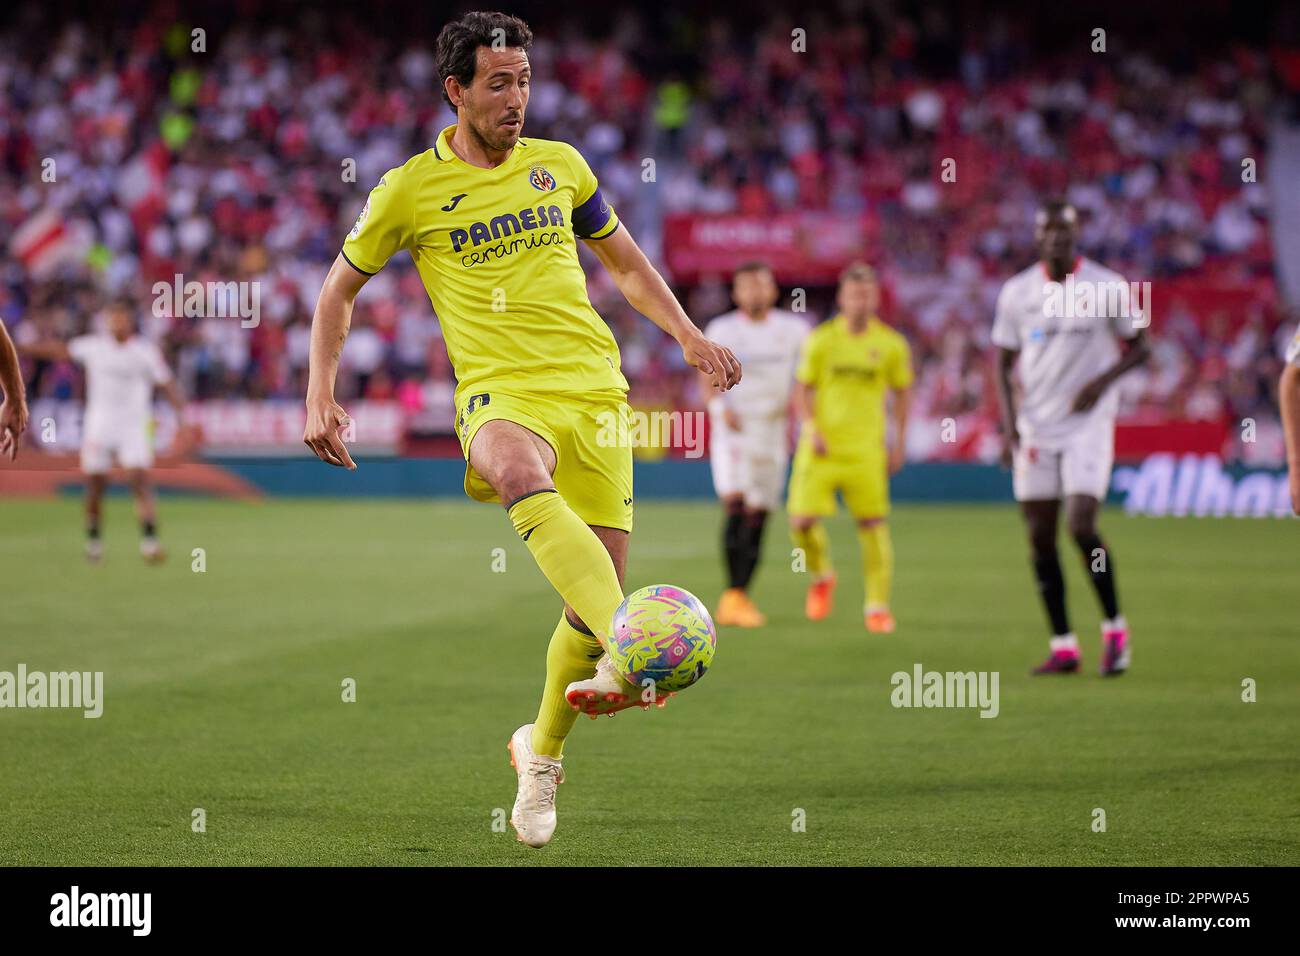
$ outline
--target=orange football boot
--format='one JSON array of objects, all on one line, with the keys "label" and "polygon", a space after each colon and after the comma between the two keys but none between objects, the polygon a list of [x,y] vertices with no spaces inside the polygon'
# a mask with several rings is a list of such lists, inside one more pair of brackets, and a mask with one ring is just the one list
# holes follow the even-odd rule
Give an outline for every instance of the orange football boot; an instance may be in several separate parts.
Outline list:
[{"label": "orange football boot", "polygon": [[894,617],[888,609],[876,609],[865,612],[865,625],[867,630],[872,633],[888,634],[894,632],[896,628],[896,622]]},{"label": "orange football boot", "polygon": [[742,591],[739,598],[735,623],[738,627],[747,628],[763,627],[767,622],[766,616],[757,608],[747,594]]},{"label": "orange football boot", "polygon": [[810,586],[807,595],[805,607],[805,613],[808,619],[813,621],[822,620],[830,614],[833,606],[833,594],[836,583],[836,577],[832,574],[817,580]]},{"label": "orange football boot", "polygon": [[718,603],[714,619],[716,626],[741,626],[742,606],[745,599],[744,592],[738,588],[728,588],[723,593]]}]

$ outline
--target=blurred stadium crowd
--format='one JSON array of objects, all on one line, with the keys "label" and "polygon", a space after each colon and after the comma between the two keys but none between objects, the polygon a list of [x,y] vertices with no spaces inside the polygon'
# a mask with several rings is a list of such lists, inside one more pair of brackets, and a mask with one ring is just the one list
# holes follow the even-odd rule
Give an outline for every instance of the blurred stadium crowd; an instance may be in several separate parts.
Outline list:
[{"label": "blurred stadium crowd", "polygon": [[[864,250],[887,282],[887,314],[912,341],[918,371],[916,414],[924,418],[992,413],[986,357],[994,296],[1001,281],[1033,261],[1032,216],[1038,199],[1064,193],[1085,213],[1084,251],[1131,278],[1173,283],[1186,292],[1155,318],[1155,362],[1125,385],[1128,410],[1177,418],[1273,418],[1282,345],[1296,324],[1275,293],[1266,189],[1242,181],[1243,157],[1267,177],[1267,128],[1276,109],[1295,92],[1269,52],[1238,46],[1186,61],[1112,34],[1112,53],[1044,54],[1035,28],[1010,15],[963,22],[934,8],[911,17],[881,4],[845,22],[823,13],[807,17],[808,53],[791,51],[792,20],[773,15],[743,28],[723,17],[648,23],[632,7],[610,16],[600,32],[537,17],[527,134],[569,140],[582,150],[633,234],[658,259],[666,215],[820,209],[871,218],[874,248]],[[192,398],[303,398],[310,322],[321,280],[372,185],[386,169],[423,150],[453,117],[438,95],[432,48],[437,21],[420,30],[303,14],[291,23],[213,25],[202,53],[191,50],[193,23],[163,5],[107,36],[91,22],[51,22],[25,7],[0,35],[0,220],[7,235],[37,235],[46,249],[11,249],[0,276],[0,314],[21,341],[84,332],[106,296],[128,294],[138,302],[143,332],[160,339]],[[394,261],[361,295],[345,355],[338,396],[397,400],[415,416],[446,399],[451,372],[430,305],[410,263]],[[601,269],[591,271],[591,300],[616,330],[636,401],[693,408],[695,383],[672,342],[628,307]],[[180,273],[188,280],[261,282],[261,321],[251,330],[228,318],[171,318],[151,315],[152,283]],[[698,324],[730,308],[725,275],[677,289]],[[36,396],[75,397],[79,377],[58,365],[28,369]],[[808,288],[810,321],[830,314],[833,289]],[[44,160],[53,159],[57,189],[39,178]],[[955,159],[956,182],[940,181],[943,160]],[[646,157],[656,159],[655,182],[642,181]]]}]

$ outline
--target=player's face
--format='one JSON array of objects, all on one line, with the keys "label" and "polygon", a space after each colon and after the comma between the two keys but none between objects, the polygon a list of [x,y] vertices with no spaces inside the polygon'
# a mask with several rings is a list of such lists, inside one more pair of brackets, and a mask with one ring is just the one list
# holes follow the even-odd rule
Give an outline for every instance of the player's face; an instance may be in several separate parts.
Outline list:
[{"label": "player's face", "polygon": [[462,87],[461,107],[471,128],[489,148],[502,151],[513,147],[520,137],[530,90],[531,69],[526,53],[520,48],[493,49],[481,45],[477,51],[477,62],[474,80],[468,87]]},{"label": "player's face", "polygon": [[880,296],[878,283],[874,279],[866,278],[848,278],[841,283],[838,295],[839,309],[848,317],[857,319],[868,318],[878,311]]},{"label": "player's face", "polygon": [[1073,207],[1060,208],[1049,211],[1040,211],[1037,218],[1035,236],[1040,258],[1047,260],[1063,261],[1074,258],[1078,229],[1077,214]]},{"label": "player's face", "polygon": [[757,314],[765,312],[775,304],[778,296],[778,290],[771,273],[764,269],[738,273],[733,280],[732,297],[738,308],[746,313]]},{"label": "player's face", "polygon": [[130,314],[126,309],[116,307],[109,310],[107,317],[107,327],[110,335],[122,342],[129,338],[133,332]]}]

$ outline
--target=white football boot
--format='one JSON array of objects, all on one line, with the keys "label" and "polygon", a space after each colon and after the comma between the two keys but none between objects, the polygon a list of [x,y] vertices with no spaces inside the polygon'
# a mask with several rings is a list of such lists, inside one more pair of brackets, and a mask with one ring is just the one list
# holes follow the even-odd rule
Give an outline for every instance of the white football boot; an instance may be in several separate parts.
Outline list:
[{"label": "white football boot", "polygon": [[161,563],[165,558],[165,551],[156,537],[148,536],[141,538],[140,545],[140,553],[146,563],[153,564]]},{"label": "white football boot", "polygon": [[534,753],[530,740],[535,725],[531,723],[519,727],[508,743],[512,764],[516,769],[518,784],[517,796],[509,819],[516,832],[518,840],[531,847],[540,848],[550,841],[557,825],[557,815],[555,805],[556,790],[565,778],[561,759]]},{"label": "white football boot", "polygon": [[593,718],[603,714],[614,715],[617,711],[637,706],[646,711],[652,703],[661,709],[675,692],[662,692],[652,686],[642,688],[628,682],[618,672],[606,653],[598,660],[595,675],[591,678],[570,683],[566,689],[566,699],[573,708]]}]

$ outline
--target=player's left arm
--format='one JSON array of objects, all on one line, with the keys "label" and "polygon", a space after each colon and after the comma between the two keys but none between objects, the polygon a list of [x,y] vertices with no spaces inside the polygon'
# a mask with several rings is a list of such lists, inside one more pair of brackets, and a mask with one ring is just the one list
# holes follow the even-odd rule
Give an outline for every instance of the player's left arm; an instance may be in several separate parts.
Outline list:
[{"label": "player's left arm", "polygon": [[1075,412],[1085,412],[1095,405],[1115,381],[1128,372],[1149,360],[1151,351],[1145,328],[1138,328],[1130,339],[1121,339],[1122,354],[1120,359],[1109,369],[1083,387],[1075,398],[1072,409]]},{"label": "player's left arm", "polygon": [[910,387],[892,390],[892,414],[894,422],[893,442],[889,450],[888,462],[890,474],[896,474],[905,464],[905,442],[910,406]]},{"label": "player's left arm", "polygon": [[888,465],[890,474],[894,474],[901,470],[905,461],[906,433],[910,408],[910,393],[914,378],[910,349],[905,340],[900,340],[894,362],[890,370],[889,385],[892,395],[893,439],[888,451]]},{"label": "player's left arm", "polygon": [[687,362],[708,376],[710,385],[720,391],[727,391],[741,380],[741,365],[730,349],[708,340],[686,314],[664,280],[632,238],[625,224],[620,223],[620,228],[602,239],[583,239],[609,273],[629,304],[674,338],[681,347]]},{"label": "player's left arm", "polygon": [[1279,402],[1283,427],[1289,480],[1289,491],[1293,512],[1300,516],[1300,366],[1289,361],[1285,367],[1279,383]]},{"label": "player's left arm", "polygon": [[16,349],[5,328],[4,323],[0,321],[0,388],[3,392],[3,400],[0,404],[0,455],[6,456],[12,461],[16,456],[19,439],[27,426],[29,413],[26,402],[25,390]]},{"label": "player's left arm", "polygon": [[197,442],[196,429],[185,423],[185,398],[161,351],[154,347],[150,358],[151,372],[155,387],[163,396],[173,410],[178,428],[176,446],[176,450],[183,452],[190,450]]},{"label": "player's left arm", "polygon": [[173,410],[178,420],[182,419],[185,409],[185,403],[184,398],[174,378],[157,385],[159,389]]}]

